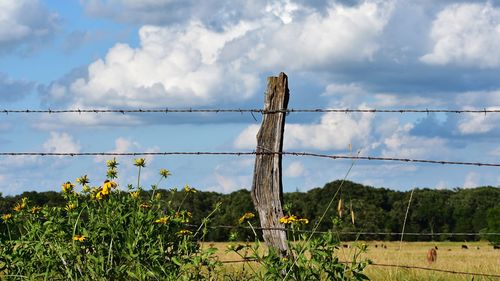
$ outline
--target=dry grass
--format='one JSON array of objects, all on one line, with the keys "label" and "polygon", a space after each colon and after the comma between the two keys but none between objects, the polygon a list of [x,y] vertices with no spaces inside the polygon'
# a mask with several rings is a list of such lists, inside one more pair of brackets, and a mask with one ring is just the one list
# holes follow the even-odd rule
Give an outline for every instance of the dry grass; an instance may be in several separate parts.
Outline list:
[{"label": "dry grass", "polygon": [[[381,242],[374,241],[365,243],[368,245],[368,252],[363,256],[379,264],[387,264],[406,265],[465,272],[492,274],[500,275],[500,250],[495,250],[486,242],[474,242],[470,243],[450,242],[404,242],[400,250],[400,242]],[[469,275],[462,275],[413,269],[408,269],[389,267],[381,267],[373,265],[369,265],[366,271],[367,275],[373,280],[389,281],[400,280],[406,280],[410,281],[423,280],[448,281],[455,280],[500,280],[500,278],[482,277],[477,276],[473,278]],[[212,243],[219,250],[218,254],[221,260],[240,260],[239,256],[233,253],[225,253],[228,243]],[[427,250],[434,246],[438,246],[437,255],[437,260],[434,264],[429,264],[426,259]],[[352,248],[344,248],[342,247],[339,252],[341,260],[349,260],[353,253]],[[241,264],[229,264],[227,270],[241,270]],[[466,244],[469,249],[461,249],[461,244]],[[257,269],[257,264],[254,263],[250,265]],[[346,243],[345,244],[351,245],[354,243]],[[382,245],[386,245],[385,249]]]}]

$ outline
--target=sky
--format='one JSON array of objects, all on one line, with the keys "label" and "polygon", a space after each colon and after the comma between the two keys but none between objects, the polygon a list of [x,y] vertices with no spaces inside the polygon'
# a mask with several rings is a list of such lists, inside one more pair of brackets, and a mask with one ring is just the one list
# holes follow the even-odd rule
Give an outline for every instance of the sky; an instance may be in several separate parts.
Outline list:
[{"label": "sky", "polygon": [[[284,72],[288,75],[290,92],[289,108],[412,109],[500,109],[500,1],[408,0],[256,0],[252,1],[238,0],[82,0],[78,1],[0,0],[0,110],[53,109],[262,108],[267,78]],[[0,114],[0,152],[157,152],[180,151],[254,151],[261,118],[247,113],[181,114]],[[284,150],[331,154],[408,158],[455,161],[500,163],[500,113],[478,114],[434,113],[291,113],[286,118]],[[499,186],[500,168],[366,161],[356,161],[350,173],[351,161],[285,156],[283,160],[284,191],[305,191],[342,178],[369,185],[401,190],[423,187],[435,189],[470,188],[483,185]],[[227,193],[252,186],[253,156],[148,156],[140,178],[144,187],[158,183],[160,167],[169,169],[173,175],[161,183],[160,188],[181,187],[188,184],[201,190]],[[72,157],[0,156],[0,194],[9,195],[30,191],[59,190],[62,183],[87,174],[94,186],[105,181],[107,157]],[[133,157],[119,157],[119,186],[137,183],[137,172]]]}]

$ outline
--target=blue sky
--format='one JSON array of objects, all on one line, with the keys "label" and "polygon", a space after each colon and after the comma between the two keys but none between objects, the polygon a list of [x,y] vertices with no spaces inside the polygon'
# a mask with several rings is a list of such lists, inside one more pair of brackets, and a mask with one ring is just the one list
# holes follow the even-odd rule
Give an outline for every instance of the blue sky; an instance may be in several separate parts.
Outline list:
[{"label": "blue sky", "polygon": [[[284,71],[289,76],[290,108],[415,109],[435,108],[452,109],[500,109],[500,3],[496,1],[366,0],[337,1],[275,0],[235,1],[153,0],[90,0],[68,1],[0,0],[0,109],[61,109],[246,108],[262,108],[266,77]],[[0,115],[0,152],[83,152],[248,151],[255,149],[255,135],[260,123],[249,114],[219,114],[206,115],[184,114],[74,114],[56,115],[18,114]],[[391,157],[499,163],[500,114],[426,114],[316,113],[288,115],[284,149],[329,154],[350,154],[349,147],[365,156]],[[494,168],[370,162],[356,162],[348,179],[373,186],[405,190],[415,187],[450,188],[500,184],[499,168]],[[251,186],[253,157],[202,156],[148,157],[143,185],[156,184],[159,168],[168,168],[174,175],[161,187],[167,188],[189,184],[202,190],[229,192]],[[59,190],[61,183],[88,173],[92,184],[99,185],[105,178],[105,159],[98,157],[5,157],[0,157],[0,193],[9,195],[31,190]],[[283,161],[285,191],[307,190],[344,177],[351,162],[290,156]],[[137,180],[132,157],[120,157],[120,183],[122,187]]]}]

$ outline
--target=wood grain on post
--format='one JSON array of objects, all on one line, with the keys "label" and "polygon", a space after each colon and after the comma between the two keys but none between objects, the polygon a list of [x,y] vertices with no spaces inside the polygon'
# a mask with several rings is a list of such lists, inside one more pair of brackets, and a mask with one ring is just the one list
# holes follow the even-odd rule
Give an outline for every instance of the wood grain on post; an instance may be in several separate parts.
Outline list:
[{"label": "wood grain on post", "polygon": [[[252,199],[260,218],[261,227],[266,228],[284,228],[278,221],[283,215],[282,158],[281,154],[256,154],[252,188]],[[257,135],[257,145],[256,152],[281,152],[283,147],[283,139],[286,113],[282,112],[264,114],[261,127]],[[264,110],[276,110],[287,109],[289,97],[288,80],[286,74],[280,72],[279,77],[268,77],[268,82],[265,100]],[[289,251],[287,243],[286,232],[282,230],[269,230],[263,229],[263,237],[268,246],[272,247],[279,251],[281,256],[288,256]]]}]

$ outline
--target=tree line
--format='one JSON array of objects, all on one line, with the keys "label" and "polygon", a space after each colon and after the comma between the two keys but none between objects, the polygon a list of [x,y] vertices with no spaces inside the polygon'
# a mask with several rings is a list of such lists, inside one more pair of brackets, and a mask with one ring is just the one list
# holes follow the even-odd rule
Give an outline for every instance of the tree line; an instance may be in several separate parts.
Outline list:
[{"label": "tree line", "polygon": [[[358,234],[362,233],[401,233],[411,191],[397,191],[385,188],[376,188],[348,181],[344,182],[339,192],[340,181],[333,181],[320,188],[315,188],[305,192],[294,192],[284,193],[284,203],[288,213],[309,219],[309,224],[302,227],[311,231],[324,213],[332,198],[337,194],[333,203],[327,211],[317,230],[322,231],[334,230],[339,233],[341,240],[400,240],[400,235],[382,234]],[[421,236],[405,235],[404,241],[468,241],[487,239],[495,243],[500,243],[500,236],[476,235],[478,236],[437,234],[433,233],[500,233],[500,187],[485,186],[471,189],[440,190],[415,187],[408,213],[404,233],[425,233],[430,235]],[[186,197],[182,191],[174,191],[159,189],[162,199],[171,201],[174,207],[182,202],[184,208],[193,213],[191,224],[194,229],[215,209],[216,204],[221,204],[217,211],[210,216],[206,239],[212,241],[227,241],[231,239],[243,240],[254,239],[253,230],[246,224],[239,225],[239,217],[248,212],[252,212],[256,215],[252,226],[259,226],[259,221],[253,205],[249,191],[244,189],[227,194],[199,191]],[[12,212],[13,205],[25,196],[32,204],[42,206],[64,206],[66,203],[61,193],[52,191],[40,192],[31,191],[14,196],[0,196],[0,215]],[[150,195],[146,190],[142,195],[145,201]],[[342,234],[345,232],[351,232],[357,234]]]}]

